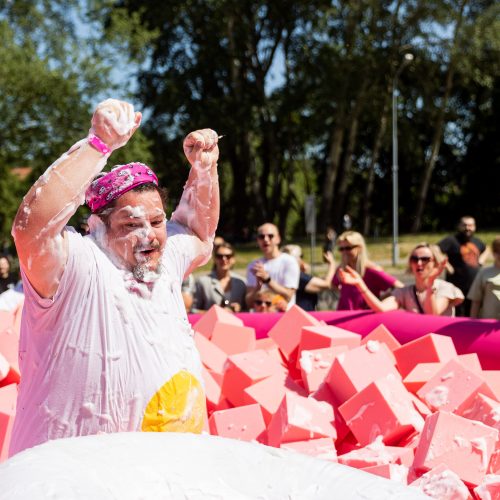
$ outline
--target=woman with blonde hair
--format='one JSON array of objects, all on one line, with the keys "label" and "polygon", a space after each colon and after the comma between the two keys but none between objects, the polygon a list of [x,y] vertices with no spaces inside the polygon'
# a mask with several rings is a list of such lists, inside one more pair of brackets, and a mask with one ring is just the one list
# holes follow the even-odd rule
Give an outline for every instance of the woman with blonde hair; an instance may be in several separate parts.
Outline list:
[{"label": "woman with blonde hair", "polygon": [[347,281],[343,281],[342,276],[346,273],[340,272],[349,268],[355,270],[358,275],[362,278],[366,286],[376,298],[380,298],[382,293],[392,289],[404,286],[399,280],[387,273],[379,266],[369,260],[365,241],[363,237],[359,232],[353,231],[346,231],[337,238],[337,248],[341,254],[341,263],[336,272],[333,279],[333,287],[339,289],[340,295],[337,310],[346,310],[367,309],[371,308],[363,296],[358,289]]},{"label": "woman with blonde hair", "polygon": [[366,302],[374,311],[379,312],[401,309],[417,313],[450,316],[454,316],[454,308],[463,302],[464,298],[463,294],[457,287],[446,281],[437,278],[447,266],[447,260],[436,245],[430,245],[426,243],[418,243],[410,253],[408,261],[409,269],[415,279],[415,284],[406,286],[394,290],[390,296],[381,300],[372,293],[359,273],[349,266],[340,271],[342,282],[355,287],[364,298]]}]

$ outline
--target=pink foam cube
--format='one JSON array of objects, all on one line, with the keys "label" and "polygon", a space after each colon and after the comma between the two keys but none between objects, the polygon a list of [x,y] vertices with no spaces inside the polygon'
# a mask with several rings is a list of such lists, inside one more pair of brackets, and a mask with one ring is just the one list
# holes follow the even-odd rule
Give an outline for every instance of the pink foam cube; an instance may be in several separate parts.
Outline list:
[{"label": "pink foam cube", "polygon": [[194,336],[195,343],[199,352],[202,363],[210,370],[218,374],[222,377],[226,360],[228,356],[225,352],[203,335],[195,331]]},{"label": "pink foam cube", "polygon": [[480,485],[473,489],[474,493],[478,500],[500,500],[500,475],[496,475],[488,474],[483,479]]},{"label": "pink foam cube", "polygon": [[406,377],[417,364],[427,362],[445,362],[457,356],[457,354],[452,339],[446,336],[431,333],[407,343],[396,349],[393,352],[396,358],[398,368],[402,376]]},{"label": "pink foam cube", "polygon": [[271,329],[267,335],[274,340],[278,345],[282,353],[287,360],[291,358],[298,348],[300,341],[302,328],[306,326],[319,326],[321,323],[314,317],[294,304],[278,321]]},{"label": "pink foam cube", "polygon": [[8,453],[13,425],[16,411],[17,391],[17,384],[11,384],[0,388],[0,463],[4,461],[8,458]]},{"label": "pink foam cube", "polygon": [[300,356],[299,363],[301,371],[301,379],[305,387],[309,393],[316,391],[324,380],[330,369],[334,358],[336,355],[347,350],[347,346],[343,345],[333,346],[321,349],[306,350],[302,350]]},{"label": "pink foam cube", "polygon": [[217,305],[213,305],[207,312],[202,315],[198,321],[194,324],[193,329],[209,339],[212,337],[212,333],[214,328],[217,323],[221,323],[238,326],[243,326],[243,321],[227,310]]},{"label": "pink foam cube", "polygon": [[303,350],[311,350],[325,348],[333,346],[344,346],[346,350],[360,346],[361,340],[361,335],[332,325],[322,325],[318,326],[306,326],[302,328],[300,339],[298,354],[299,359]]},{"label": "pink foam cube", "polygon": [[20,373],[18,361],[19,341],[19,336],[10,327],[0,332],[0,352],[9,364],[10,365],[10,369],[7,375],[2,382],[2,385],[9,385],[12,383],[20,383]]},{"label": "pink foam cube", "polygon": [[391,351],[391,356],[395,364],[396,362],[395,358],[392,353],[396,348],[402,347],[400,343],[383,324],[381,324],[378,326],[362,339],[361,344],[365,344],[370,341],[377,341],[385,344],[388,348]]},{"label": "pink foam cube", "polygon": [[334,418],[332,407],[326,403],[318,401],[312,398],[307,398],[291,392],[286,392],[278,410],[272,418],[268,428],[268,445],[278,447],[283,443],[325,437],[336,439],[336,431],[332,422]]},{"label": "pink foam cube", "polygon": [[277,411],[286,392],[289,391],[294,392],[303,396],[307,396],[307,392],[292,380],[286,372],[282,372],[266,378],[247,387],[242,391],[244,392],[243,399],[246,404],[258,403],[261,407],[264,418],[267,426],[269,424],[272,417]]},{"label": "pink foam cube", "polygon": [[211,434],[233,439],[248,441],[256,440],[265,444],[266,438],[266,428],[260,406],[256,404],[218,411],[214,411],[209,419],[209,426]]},{"label": "pink foam cube", "polygon": [[477,393],[468,406],[462,408],[462,410],[456,413],[468,419],[480,421],[489,426],[500,430],[500,403],[493,399],[481,393]]},{"label": "pink foam cube", "polygon": [[441,410],[460,413],[465,408],[469,406],[472,400],[478,392],[480,392],[489,396],[493,396],[493,394],[482,377],[476,373],[464,367],[461,363],[454,359],[452,359],[445,364],[432,378],[417,391],[417,396],[429,406],[433,410]]},{"label": "pink foam cube", "polygon": [[255,338],[255,332],[254,328],[227,324],[218,322],[214,327],[211,341],[228,355],[235,354],[256,349]]},{"label": "pink foam cube", "polygon": [[427,472],[419,478],[411,483],[411,487],[416,487],[431,498],[442,499],[473,500],[467,487],[457,474],[448,468],[446,464],[440,464]]},{"label": "pink foam cube", "polygon": [[214,378],[206,368],[202,366],[202,377],[204,382],[205,388],[205,393],[207,406],[207,410],[209,414],[218,408],[222,395],[220,386]]},{"label": "pink foam cube", "polygon": [[420,431],[423,427],[424,420],[415,409],[408,393],[400,380],[391,374],[380,378],[370,384],[339,407],[339,411],[345,420],[347,425],[353,433],[361,445],[367,445],[375,440],[378,436],[382,436],[385,444],[395,444],[405,436],[415,431]]},{"label": "pink foam cube", "polygon": [[353,450],[338,457],[339,463],[357,468],[364,468],[378,465],[395,464],[401,464],[408,467],[412,464],[414,457],[413,450],[409,448],[389,446],[386,446],[381,439],[377,439],[365,447]]},{"label": "pink foam cube", "polygon": [[397,378],[401,377],[395,368],[385,346],[381,348],[382,344],[366,344],[359,347],[337,355],[334,359],[332,366],[325,379],[326,384],[330,387],[335,397],[339,404],[344,403],[348,399],[379,378],[392,373]]},{"label": "pink foam cube", "polygon": [[403,380],[403,382],[408,391],[414,394],[426,383],[443,367],[443,363],[434,362],[432,363],[420,363],[413,368],[406,376]]},{"label": "pink foam cube", "polygon": [[327,403],[333,408],[334,412],[334,424],[336,428],[337,436],[337,442],[344,439],[350,432],[350,431],[345,422],[345,421],[338,410],[338,404],[330,388],[326,383],[322,383],[317,390],[308,396],[320,401],[322,401]]},{"label": "pink foam cube", "polygon": [[272,375],[283,373],[284,369],[267,351],[261,350],[255,350],[244,353],[235,354],[228,357],[221,387],[223,395],[226,398],[235,406],[247,404],[243,390],[251,385]]},{"label": "pink foam cube", "polygon": [[495,448],[495,443],[498,438],[498,430],[477,421],[469,420],[457,415],[443,411],[438,411],[426,419],[419,444],[416,448],[413,466],[417,471],[427,471],[442,463],[444,463],[468,485],[474,487],[480,484],[487,471],[491,456]]},{"label": "pink foam cube", "polygon": [[495,396],[494,399],[500,402],[500,370],[483,370],[482,375],[485,380]]},{"label": "pink foam cube", "polygon": [[319,438],[317,439],[311,439],[303,441],[290,442],[281,444],[281,448],[293,451],[318,458],[334,462],[337,462],[337,455],[334,442],[331,438]]},{"label": "pink foam cube", "polygon": [[425,404],[416,396],[412,393],[409,392],[410,397],[412,401],[414,407],[417,411],[424,419],[428,416],[432,414],[432,410]]},{"label": "pink foam cube", "polygon": [[390,463],[390,464],[377,465],[368,467],[361,469],[365,472],[368,472],[372,474],[380,476],[406,485],[407,484],[409,468],[404,465]]}]

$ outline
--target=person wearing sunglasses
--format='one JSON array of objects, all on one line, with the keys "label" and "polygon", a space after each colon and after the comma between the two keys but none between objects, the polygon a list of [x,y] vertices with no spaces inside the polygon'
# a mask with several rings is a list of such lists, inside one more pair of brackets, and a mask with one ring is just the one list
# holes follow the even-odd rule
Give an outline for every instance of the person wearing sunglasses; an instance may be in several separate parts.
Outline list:
[{"label": "person wearing sunglasses", "polygon": [[393,290],[391,296],[381,300],[373,294],[359,274],[349,266],[340,271],[342,281],[356,287],[373,311],[380,312],[401,309],[422,314],[430,314],[446,316],[455,316],[455,307],[463,302],[464,296],[460,289],[448,282],[437,278],[447,266],[447,260],[440,251],[438,246],[420,242],[410,253],[408,261],[408,269],[413,275],[416,283]]},{"label": "person wearing sunglasses", "polygon": [[403,286],[403,284],[393,276],[385,272],[380,266],[369,260],[365,240],[363,236],[358,232],[352,231],[346,231],[337,238],[337,248],[340,254],[340,264],[334,276],[332,284],[334,289],[337,289],[339,293],[339,298],[337,310],[349,310],[368,309],[370,308],[365,299],[358,289],[347,282],[343,282],[341,278],[343,274],[340,271],[349,267],[355,270],[363,279],[367,287],[376,297],[381,298],[383,293]]},{"label": "person wearing sunglasses", "polygon": [[232,271],[235,261],[235,252],[233,246],[226,241],[214,247],[213,258],[213,270],[207,275],[198,277],[196,280],[193,307],[193,312],[204,312],[214,305],[218,305],[222,307],[227,308],[235,312],[239,312],[246,309],[245,294],[246,296],[246,284],[243,279]]},{"label": "person wearing sunglasses", "polygon": [[289,309],[295,302],[295,294],[299,284],[300,269],[296,259],[290,255],[281,252],[279,246],[281,239],[278,229],[273,223],[265,223],[258,228],[257,233],[257,242],[263,256],[252,261],[247,268],[247,292],[246,299],[248,307],[252,308],[256,297],[256,293],[262,288],[268,288],[276,294],[280,295],[287,301]]},{"label": "person wearing sunglasses", "polygon": [[262,313],[282,312],[286,311],[287,306],[287,302],[281,296],[276,294],[268,289],[261,289],[256,293],[256,297],[254,301],[252,310],[253,312]]}]

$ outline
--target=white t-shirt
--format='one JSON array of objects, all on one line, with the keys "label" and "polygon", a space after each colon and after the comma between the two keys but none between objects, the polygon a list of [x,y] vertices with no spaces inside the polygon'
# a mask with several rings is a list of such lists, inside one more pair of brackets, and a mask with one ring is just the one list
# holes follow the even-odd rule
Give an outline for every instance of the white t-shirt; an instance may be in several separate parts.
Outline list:
[{"label": "white t-shirt", "polygon": [[[297,290],[299,284],[300,270],[297,260],[289,254],[280,253],[278,257],[271,259],[266,259],[263,257],[253,260],[247,267],[247,287],[257,287],[257,279],[251,270],[257,262],[262,262],[266,271],[268,272],[272,280],[285,287]],[[295,303],[295,294],[287,305],[290,307]]]},{"label": "white t-shirt", "polygon": [[167,242],[162,258],[163,272],[154,285],[150,297],[146,298],[135,292],[131,274],[117,268],[89,235],[83,237],[70,228],[66,229],[69,243],[67,263],[56,294],[52,299],[40,298],[23,273],[24,290],[26,297],[21,326],[20,352],[21,383],[9,455],[52,439],[108,432],[151,430],[165,430],[201,432],[205,410],[200,361],[193,339],[181,294],[181,284],[185,272],[199,252],[196,237],[179,224],[169,224]]}]

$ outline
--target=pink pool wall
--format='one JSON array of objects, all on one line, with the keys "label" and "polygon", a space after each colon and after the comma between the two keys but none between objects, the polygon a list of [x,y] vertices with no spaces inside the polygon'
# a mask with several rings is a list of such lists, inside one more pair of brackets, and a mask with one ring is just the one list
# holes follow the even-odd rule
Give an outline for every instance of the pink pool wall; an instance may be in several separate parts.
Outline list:
[{"label": "pink pool wall", "polygon": [[[364,336],[381,324],[385,325],[402,344],[406,343],[428,333],[436,333],[452,337],[459,354],[475,352],[479,356],[483,369],[492,370],[500,370],[500,321],[494,320],[478,320],[466,318],[455,318],[416,314],[402,311],[395,311],[384,313],[375,313],[368,311],[324,311],[311,313],[312,315],[328,324],[337,326],[360,334]],[[283,313],[258,314],[252,313],[240,313],[236,315],[244,322],[245,326],[254,328],[258,339],[266,337],[267,333],[278,320]],[[201,315],[189,315],[190,322],[194,325]]]}]

